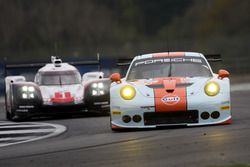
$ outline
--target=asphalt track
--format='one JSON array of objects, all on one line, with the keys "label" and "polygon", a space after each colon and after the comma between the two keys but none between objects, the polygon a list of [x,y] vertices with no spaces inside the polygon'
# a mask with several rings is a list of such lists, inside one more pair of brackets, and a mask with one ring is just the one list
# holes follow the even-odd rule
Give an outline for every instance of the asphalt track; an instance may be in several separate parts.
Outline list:
[{"label": "asphalt track", "polygon": [[[96,116],[94,117],[84,116],[73,118],[47,119],[35,120],[38,122],[54,123],[63,125],[67,127],[67,131],[59,136],[37,141],[0,148],[0,167],[24,166],[27,167],[31,166],[38,167],[53,167],[58,166],[62,167],[109,166],[130,166],[143,167],[148,166],[152,167],[167,166],[212,166],[236,164],[250,164],[250,111],[249,107],[250,101],[250,91],[233,91],[232,96],[233,124],[229,125],[194,127],[189,128],[181,127],[159,129],[142,131],[116,132],[111,131],[109,125],[109,116]],[[0,121],[4,121],[3,105],[0,106]]]}]

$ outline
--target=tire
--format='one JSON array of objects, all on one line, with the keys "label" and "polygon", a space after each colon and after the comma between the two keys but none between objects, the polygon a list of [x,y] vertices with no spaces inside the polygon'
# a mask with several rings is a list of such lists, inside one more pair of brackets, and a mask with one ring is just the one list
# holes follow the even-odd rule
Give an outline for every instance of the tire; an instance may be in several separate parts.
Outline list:
[{"label": "tire", "polygon": [[12,120],[12,114],[8,111],[6,109],[6,119],[8,120]]},{"label": "tire", "polygon": [[[8,92],[10,93],[10,98],[8,99],[6,95],[5,98],[5,105],[6,115],[6,119],[10,121],[14,121],[16,122],[28,120],[29,118],[28,114],[26,115],[21,116],[17,115],[14,109],[15,107],[14,98],[12,94],[12,91]],[[7,101],[8,100],[10,100],[10,104],[9,102],[10,108],[8,108]]]},{"label": "tire", "polygon": [[5,112],[6,118],[7,120],[11,120],[12,118],[11,114],[8,109],[7,101],[8,99],[7,100],[7,96],[5,93]]},{"label": "tire", "polygon": [[29,119],[28,113],[27,115],[25,115],[21,116],[17,115],[13,109],[12,110],[12,106],[11,105],[10,112],[7,108],[6,106],[6,119],[10,121],[20,122],[21,121],[25,121]]},{"label": "tire", "polygon": [[6,119],[12,121],[14,116],[12,109],[12,105],[11,107],[12,104],[10,104],[10,110],[7,106],[7,102],[5,99],[5,107]]},{"label": "tire", "polygon": [[16,114],[15,112],[11,112],[10,114],[11,118],[11,121],[18,122],[27,121],[31,118],[27,115],[29,114],[21,115],[21,116]]},{"label": "tire", "polygon": [[10,121],[16,121],[13,119],[17,116],[16,115],[13,111],[11,107],[10,111],[6,110],[6,119]]}]

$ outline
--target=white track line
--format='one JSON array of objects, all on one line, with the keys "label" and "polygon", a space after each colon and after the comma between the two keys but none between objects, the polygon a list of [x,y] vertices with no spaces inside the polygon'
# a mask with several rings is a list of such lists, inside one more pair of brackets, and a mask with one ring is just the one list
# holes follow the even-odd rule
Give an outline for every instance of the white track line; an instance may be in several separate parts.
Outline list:
[{"label": "white track line", "polygon": [[[53,127],[53,132],[43,136],[33,136],[32,138],[28,138],[28,140],[21,141],[13,143],[0,144],[0,147],[3,147],[13,145],[20,144],[24,143],[31,142],[39,140],[48,138],[57,136],[58,135],[66,131],[66,127],[61,125],[56,124],[42,123],[30,122],[26,122],[26,124],[32,124],[44,126],[49,126]],[[4,138],[1,139],[4,140]],[[27,137],[29,137],[28,135]]]},{"label": "white track line", "polygon": [[38,129],[36,130],[18,130],[4,131],[0,131],[0,135],[7,134],[22,134],[33,133],[31,134],[38,133],[49,133],[54,131],[56,129]]},{"label": "white track line", "polygon": [[22,123],[8,122],[0,122],[0,126],[11,125],[17,125],[22,124],[26,124],[29,125],[26,123]]},{"label": "white track line", "polygon": [[50,127],[47,125],[21,125],[23,124],[19,125],[20,124],[15,125],[5,126],[7,125],[1,126],[1,123],[0,125],[0,130],[6,128],[25,128],[38,127]]},{"label": "white track line", "polygon": [[25,137],[12,137],[0,138],[0,142],[9,141],[14,141],[27,140],[31,139],[35,137],[38,137],[36,136],[27,136]]}]

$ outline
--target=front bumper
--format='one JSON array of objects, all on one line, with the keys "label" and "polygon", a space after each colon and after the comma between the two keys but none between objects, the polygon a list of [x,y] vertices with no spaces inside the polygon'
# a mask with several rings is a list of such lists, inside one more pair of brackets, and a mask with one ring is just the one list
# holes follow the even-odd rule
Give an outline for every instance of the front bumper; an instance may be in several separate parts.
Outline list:
[{"label": "front bumper", "polygon": [[[111,107],[111,125],[117,128],[152,128],[166,126],[174,126],[178,125],[193,126],[207,125],[218,124],[224,123],[231,119],[231,107],[229,101],[223,102],[211,102],[205,101],[207,102],[198,102],[189,104],[186,111],[175,111],[159,112],[155,112],[154,106],[141,106],[139,107],[135,106],[121,107],[123,106],[117,107]],[[134,118],[139,116],[140,118],[139,120]]]},{"label": "front bumper", "polygon": [[95,112],[106,113],[110,111],[110,104],[109,97],[108,95],[104,95],[102,96],[88,96],[85,101],[86,107],[89,112]]},{"label": "front bumper", "polygon": [[26,117],[41,116],[53,115],[62,114],[72,114],[86,112],[85,106],[82,104],[78,104],[76,105],[46,105],[36,106],[36,107],[23,110],[16,110],[16,114],[19,116],[28,116]]}]

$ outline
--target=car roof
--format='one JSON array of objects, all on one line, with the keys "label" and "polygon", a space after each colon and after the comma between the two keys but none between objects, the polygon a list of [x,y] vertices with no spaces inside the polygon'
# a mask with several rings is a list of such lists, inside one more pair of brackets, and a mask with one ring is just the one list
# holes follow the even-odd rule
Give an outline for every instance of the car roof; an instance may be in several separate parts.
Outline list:
[{"label": "car roof", "polygon": [[134,60],[138,60],[150,58],[168,57],[178,57],[176,56],[180,57],[178,56],[182,57],[180,56],[191,57],[197,57],[206,58],[203,55],[203,54],[195,52],[161,52],[157,53],[152,53],[140,55],[135,57]]},{"label": "car roof", "polygon": [[71,71],[77,71],[77,69],[73,66],[67,63],[60,63],[60,65],[56,66],[56,65],[52,63],[48,63],[50,64],[47,64],[43,67],[39,69],[39,72],[56,72]]}]

